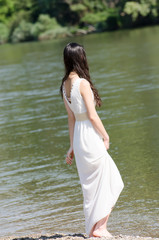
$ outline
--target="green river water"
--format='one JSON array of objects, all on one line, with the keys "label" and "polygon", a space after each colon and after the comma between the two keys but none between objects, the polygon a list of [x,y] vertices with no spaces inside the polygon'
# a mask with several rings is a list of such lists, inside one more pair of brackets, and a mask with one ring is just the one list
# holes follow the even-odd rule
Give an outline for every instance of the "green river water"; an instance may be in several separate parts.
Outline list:
[{"label": "green river water", "polygon": [[159,237],[159,107],[159,26],[138,29],[102,33],[45,42],[33,42],[14,45],[0,45],[0,52],[0,236],[23,235],[39,233],[43,234],[56,232],[71,233],[84,233],[83,198],[75,163],[71,167],[65,164],[65,155],[69,145],[67,122],[67,117],[64,105],[59,94],[59,89],[64,70],[62,56],[64,46],[70,41],[74,41],[84,45],[87,53],[91,76],[92,80],[98,89],[103,101],[103,106],[97,110],[110,136],[111,143],[109,152],[119,169],[123,179],[125,187],[109,219],[108,228],[112,234],[137,235]]}]

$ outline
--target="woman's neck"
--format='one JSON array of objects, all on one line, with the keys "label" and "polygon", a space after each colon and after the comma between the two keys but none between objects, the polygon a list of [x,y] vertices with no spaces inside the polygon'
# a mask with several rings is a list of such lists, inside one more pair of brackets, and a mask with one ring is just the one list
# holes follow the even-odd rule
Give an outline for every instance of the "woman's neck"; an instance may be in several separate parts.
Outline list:
[{"label": "woman's neck", "polygon": [[79,77],[77,73],[73,71],[71,72],[70,73],[68,77],[68,79],[72,79],[76,77]]}]

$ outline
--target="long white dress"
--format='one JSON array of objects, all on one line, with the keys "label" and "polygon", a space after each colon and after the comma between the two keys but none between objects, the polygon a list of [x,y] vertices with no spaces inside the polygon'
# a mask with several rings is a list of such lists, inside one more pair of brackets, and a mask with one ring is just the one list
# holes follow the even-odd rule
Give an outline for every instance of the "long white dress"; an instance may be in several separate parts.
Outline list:
[{"label": "long white dress", "polygon": [[[63,95],[68,105],[74,114],[76,119],[74,130],[73,146],[77,168],[83,193],[84,201],[83,203],[84,207],[85,221],[86,233],[89,235],[93,226],[101,219],[105,217],[110,213],[112,208],[115,204],[124,186],[122,179],[118,170],[114,162],[108,153],[104,145],[102,138],[95,129],[90,121],[87,116],[86,112],[87,112],[84,101],[80,93],[80,84],[83,78],[77,78],[73,84],[70,95],[71,104],[67,98],[64,84],[63,86]],[[94,100],[93,91],[92,96]]]}]

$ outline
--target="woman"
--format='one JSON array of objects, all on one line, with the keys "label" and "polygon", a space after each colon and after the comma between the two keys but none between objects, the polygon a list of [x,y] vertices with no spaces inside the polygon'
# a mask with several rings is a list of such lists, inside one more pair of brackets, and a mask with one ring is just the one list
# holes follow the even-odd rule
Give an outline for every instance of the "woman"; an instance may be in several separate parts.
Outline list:
[{"label": "woman", "polygon": [[84,48],[80,45],[76,43],[68,43],[64,50],[65,75],[62,81],[61,87],[60,89],[68,115],[68,120],[70,140],[70,147],[67,153],[66,162],[71,165],[75,154],[76,163],[84,197],[84,207],[86,231],[90,237],[94,237],[111,236],[111,235],[106,228],[107,223],[110,213],[118,198],[124,186],[119,171],[107,151],[109,148],[109,137],[95,109],[95,105],[101,106],[101,100],[96,89],[93,84],[90,78],[88,65]]}]

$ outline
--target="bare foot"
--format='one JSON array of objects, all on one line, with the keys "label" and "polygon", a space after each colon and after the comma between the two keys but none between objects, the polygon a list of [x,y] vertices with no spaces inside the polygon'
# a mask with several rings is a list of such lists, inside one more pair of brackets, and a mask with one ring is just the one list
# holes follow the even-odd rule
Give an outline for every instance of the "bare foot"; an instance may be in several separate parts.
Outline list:
[{"label": "bare foot", "polygon": [[106,229],[102,230],[98,229],[94,231],[93,232],[93,237],[112,237],[112,236]]},{"label": "bare foot", "polygon": [[95,224],[92,229],[89,235],[89,237],[93,237],[93,233],[96,226],[96,224]]}]

